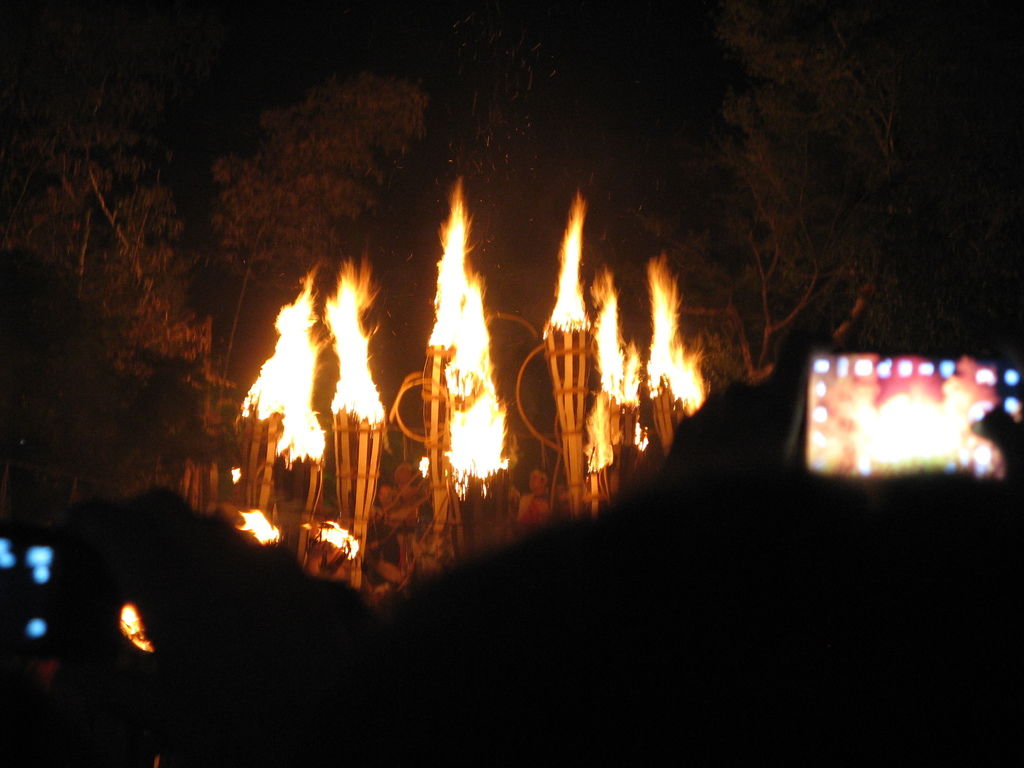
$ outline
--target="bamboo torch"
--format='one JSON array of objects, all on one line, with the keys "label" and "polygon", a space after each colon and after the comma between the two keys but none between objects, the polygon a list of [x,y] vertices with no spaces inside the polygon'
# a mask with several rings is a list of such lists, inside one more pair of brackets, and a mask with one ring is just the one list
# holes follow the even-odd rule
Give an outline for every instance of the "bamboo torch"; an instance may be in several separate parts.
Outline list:
[{"label": "bamboo torch", "polygon": [[[240,481],[244,483],[244,495],[247,506],[266,511],[276,510],[279,500],[275,488],[279,487],[294,498],[302,498],[300,516],[309,519],[319,500],[322,483],[322,460],[325,442],[324,432],[312,407],[313,388],[319,345],[312,337],[311,330],[316,321],[313,305],[312,274],[305,278],[302,291],[294,302],[282,308],[275,323],[279,336],[273,355],[265,362],[242,407],[243,464]],[[297,526],[300,554],[302,550],[304,529]],[[287,476],[275,478],[275,473]]]},{"label": "bamboo torch", "polygon": [[436,319],[427,354],[427,371],[424,377],[430,384],[424,390],[428,456],[435,507],[435,532],[440,533],[450,512],[460,548],[464,546],[464,530],[458,498],[465,499],[469,484],[479,483],[480,498],[485,497],[488,478],[507,468],[507,459],[503,457],[505,433],[505,410],[497,398],[490,355],[490,342],[483,306],[481,279],[466,264],[469,223],[459,182],[453,191],[450,217],[442,229],[443,256],[438,268],[438,286],[435,301]]},{"label": "bamboo torch", "polygon": [[[369,266],[365,261],[360,269],[353,262],[346,262],[341,270],[337,292],[326,304],[325,318],[332,334],[339,363],[339,377],[332,405],[334,421],[335,456],[339,508],[345,519],[352,521],[353,534],[357,542],[365,542],[369,519],[380,474],[381,446],[385,425],[383,404],[369,369],[368,336],[360,320],[373,300]],[[362,580],[362,555],[357,548],[350,585],[358,589]]]},{"label": "bamboo torch", "polygon": [[652,310],[652,339],[647,369],[649,389],[653,407],[655,426],[665,456],[669,452],[677,425],[684,416],[692,414],[702,405],[706,396],[706,387],[698,366],[697,356],[685,350],[679,335],[679,321],[680,297],[676,281],[669,271],[665,254],[656,259],[651,259],[648,265],[648,279]]},{"label": "bamboo torch", "polygon": [[577,518],[582,512],[585,492],[584,475],[584,448],[583,439],[590,339],[589,326],[579,278],[583,223],[585,216],[585,204],[578,194],[571,209],[570,218],[561,249],[561,268],[556,304],[545,330],[546,355],[551,373],[554,399],[556,403],[560,440],[572,515]]}]

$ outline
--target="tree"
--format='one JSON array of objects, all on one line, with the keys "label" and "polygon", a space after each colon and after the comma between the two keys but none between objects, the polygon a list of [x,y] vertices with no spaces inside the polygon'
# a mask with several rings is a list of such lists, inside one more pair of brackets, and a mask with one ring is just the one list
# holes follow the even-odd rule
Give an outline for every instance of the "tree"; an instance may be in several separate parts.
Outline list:
[{"label": "tree", "polygon": [[1012,24],[992,8],[968,9],[953,3],[860,3],[840,6],[819,0],[766,3],[755,0],[724,0],[717,23],[718,37],[744,67],[748,86],[728,96],[722,109],[727,128],[711,176],[722,210],[701,237],[681,238],[676,250],[682,263],[697,267],[705,305],[691,310],[695,318],[708,318],[708,345],[726,358],[717,364],[756,379],[770,371],[780,336],[796,325],[832,336],[836,343],[919,350],[937,347],[982,346],[994,322],[1022,328],[1017,300],[1024,279],[1011,255],[1020,246],[1021,200],[1020,125],[1005,97],[1016,90],[1021,73],[1013,64]]},{"label": "tree", "polygon": [[304,101],[291,107],[263,112],[260,122],[261,144],[253,157],[226,156],[214,161],[213,176],[221,187],[213,220],[229,260],[243,270],[243,279],[226,355],[225,372],[230,358],[238,317],[249,278],[273,270],[277,276],[297,277],[325,258],[345,253],[352,222],[377,203],[376,189],[387,180],[389,167],[423,132],[427,96],[410,82],[365,73],[343,82],[334,77],[309,91]]},{"label": "tree", "polygon": [[260,119],[261,140],[259,149],[252,158],[226,157],[216,160],[213,171],[216,182],[221,186],[214,221],[225,246],[236,261],[258,271],[274,266],[299,275],[325,256],[342,252],[349,224],[376,203],[376,189],[387,179],[388,163],[408,150],[412,141],[421,135],[427,98],[415,85],[404,81],[365,74],[343,82],[334,78],[310,90],[302,103],[286,108],[264,112]]},{"label": "tree", "polygon": [[[0,12],[0,254],[6,281],[5,325],[22,331],[5,335],[18,376],[5,382],[7,435],[33,447],[32,461],[53,466],[61,472],[97,477],[122,490],[153,476],[153,462],[168,446],[160,441],[177,425],[194,423],[205,378],[199,367],[209,347],[207,327],[188,308],[186,299],[188,260],[171,245],[180,228],[170,190],[160,182],[160,169],[170,159],[153,134],[167,103],[182,94],[187,82],[205,71],[220,34],[210,18],[179,9],[172,14],[111,4],[9,3]],[[162,409],[153,393],[173,385],[191,406]],[[46,349],[33,340],[46,338]]]}]

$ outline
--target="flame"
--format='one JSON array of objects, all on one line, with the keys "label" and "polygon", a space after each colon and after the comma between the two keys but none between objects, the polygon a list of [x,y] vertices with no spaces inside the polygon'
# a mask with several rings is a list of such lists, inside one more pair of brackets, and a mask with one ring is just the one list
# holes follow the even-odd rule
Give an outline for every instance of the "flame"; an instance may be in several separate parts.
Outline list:
[{"label": "flame", "polygon": [[594,335],[597,345],[597,361],[601,379],[601,390],[619,400],[624,390],[625,361],[618,318],[617,295],[612,274],[609,269],[603,268],[591,288],[592,297],[599,311],[594,326]]},{"label": "flame", "polygon": [[583,292],[579,278],[582,244],[582,232],[586,211],[586,204],[578,193],[571,208],[569,221],[564,237],[560,255],[561,267],[555,306],[550,319],[550,327],[566,330],[586,329],[589,325],[584,303]]},{"label": "flame", "polygon": [[631,341],[626,348],[621,398],[622,405],[638,407],[640,402],[640,390],[642,363],[639,351],[635,343]]},{"label": "flame", "polygon": [[464,298],[468,290],[465,257],[469,223],[462,197],[461,180],[454,187],[451,202],[451,213],[449,219],[442,228],[441,237],[444,249],[442,258],[438,265],[438,279],[435,300],[436,321],[429,342],[432,346],[452,347],[459,335]]},{"label": "flame", "polygon": [[634,444],[641,452],[645,451],[649,444],[649,441],[646,429],[641,426],[639,422],[635,423],[634,440]]},{"label": "flame", "polygon": [[608,392],[600,391],[596,396],[590,413],[587,419],[587,432],[589,440],[586,450],[588,458],[588,465],[589,471],[594,472],[611,465],[614,460],[611,411],[612,400]]},{"label": "flame", "polygon": [[366,262],[358,270],[354,262],[346,262],[341,269],[336,295],[326,301],[325,319],[335,341],[334,346],[339,362],[339,378],[331,408],[334,413],[345,411],[373,424],[380,424],[384,419],[384,411],[379,392],[368,367],[368,336],[362,327],[361,318],[372,302],[373,294],[370,284],[370,269]]},{"label": "flame", "polygon": [[430,460],[428,456],[421,457],[419,464],[419,471],[424,479],[428,477],[430,464]]},{"label": "flame", "polygon": [[232,483],[236,484],[240,481],[241,477],[241,467],[235,467],[231,469],[231,473]]},{"label": "flame", "polygon": [[262,511],[256,509],[246,512],[240,512],[244,521],[242,525],[236,526],[238,530],[250,533],[260,544],[270,544],[279,541],[281,536],[280,530],[266,519]]},{"label": "flame", "polygon": [[125,603],[122,607],[120,615],[120,627],[122,634],[141,650],[150,653],[154,651],[154,647],[149,639],[136,606],[131,603]]},{"label": "flame", "polygon": [[318,540],[331,544],[346,554],[346,559],[354,560],[358,554],[360,547],[358,539],[334,521],[325,521],[321,526],[318,533]]},{"label": "flame", "polygon": [[485,478],[508,466],[508,459],[503,456],[506,427],[504,407],[497,398],[489,349],[490,341],[483,307],[482,280],[468,269],[465,260],[470,223],[462,199],[461,184],[457,184],[452,197],[450,218],[442,230],[444,254],[439,264],[437,296],[435,300],[436,320],[429,344],[451,348],[452,356],[445,369],[445,379],[453,404],[449,419],[450,441],[449,458],[457,491],[463,495],[469,477]]},{"label": "flame", "polygon": [[653,260],[648,263],[648,277],[652,306],[653,333],[647,369],[651,397],[657,397],[666,385],[675,400],[681,401],[684,413],[690,414],[702,405],[706,396],[706,387],[695,356],[687,354],[679,338],[679,310],[681,301],[676,283],[669,271],[665,255]]},{"label": "flame", "polygon": [[243,405],[243,414],[248,417],[255,413],[258,419],[265,420],[275,413],[282,414],[282,433],[277,445],[277,454],[285,457],[287,464],[303,458],[321,459],[324,453],[325,435],[311,406],[319,345],[311,337],[311,330],[316,321],[313,305],[312,273],[305,278],[302,291],[295,302],[282,308],[275,323],[279,336],[273,356],[264,363],[259,377],[250,390]]}]

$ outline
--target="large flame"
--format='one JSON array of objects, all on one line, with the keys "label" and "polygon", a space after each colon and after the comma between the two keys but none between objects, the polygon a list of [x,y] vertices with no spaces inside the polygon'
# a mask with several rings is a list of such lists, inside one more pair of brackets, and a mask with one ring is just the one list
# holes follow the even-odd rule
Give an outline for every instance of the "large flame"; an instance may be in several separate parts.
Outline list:
[{"label": "large flame", "polygon": [[448,348],[454,346],[459,335],[467,286],[465,258],[469,223],[462,197],[461,181],[455,185],[451,200],[451,213],[449,219],[442,228],[441,235],[444,250],[442,258],[438,265],[438,279],[435,300],[436,321],[430,338],[430,345]]},{"label": "large flame", "polygon": [[276,413],[282,414],[282,433],[277,445],[277,453],[285,458],[287,463],[306,458],[318,460],[324,455],[325,435],[312,408],[312,402],[316,365],[319,348],[310,331],[317,321],[313,304],[313,275],[308,275],[304,281],[302,291],[293,304],[282,307],[275,323],[279,336],[273,356],[265,362],[243,405],[243,415],[250,416],[254,413],[261,421]]},{"label": "large flame", "polygon": [[363,328],[361,319],[373,300],[369,266],[365,262],[360,269],[352,262],[347,262],[342,266],[336,295],[327,300],[325,308],[325,320],[334,338],[334,344],[339,363],[339,378],[332,404],[333,413],[345,411],[373,424],[378,424],[384,421],[384,411],[379,392],[369,369],[368,335]]},{"label": "large flame", "polygon": [[679,313],[681,301],[677,285],[669,270],[665,254],[658,258],[651,260],[648,265],[648,279],[651,298],[653,334],[647,368],[649,385],[652,397],[657,397],[665,386],[675,399],[681,402],[684,413],[691,413],[702,405],[706,396],[706,387],[695,356],[686,352],[679,337]]},{"label": "large flame", "polygon": [[246,512],[239,512],[243,519],[243,524],[236,526],[238,530],[249,533],[261,544],[271,544],[280,540],[281,534],[280,530],[266,519],[262,511],[256,509]]},{"label": "large flame", "polygon": [[563,330],[575,330],[587,328],[588,322],[579,275],[582,247],[582,231],[587,207],[581,196],[577,194],[572,205],[569,221],[564,237],[560,255],[561,266],[556,297],[556,303],[550,319],[550,326]]},{"label": "large flame", "polygon": [[481,279],[469,270],[465,262],[469,228],[469,221],[462,199],[461,186],[457,185],[453,193],[450,217],[442,231],[444,254],[439,266],[438,289],[435,304],[437,316],[430,344],[451,349],[451,358],[445,368],[445,381],[452,398],[452,408],[449,420],[451,449],[447,452],[457,490],[463,493],[469,477],[486,478],[509,464],[503,455],[506,427],[504,407],[497,398],[490,352],[490,340],[483,307]]}]

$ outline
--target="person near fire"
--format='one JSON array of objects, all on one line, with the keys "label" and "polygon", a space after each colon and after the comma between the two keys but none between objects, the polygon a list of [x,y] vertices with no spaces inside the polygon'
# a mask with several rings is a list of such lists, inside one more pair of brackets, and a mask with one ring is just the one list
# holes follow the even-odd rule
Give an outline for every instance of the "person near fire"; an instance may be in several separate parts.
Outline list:
[{"label": "person near fire", "polygon": [[529,480],[529,492],[521,496],[516,521],[520,532],[526,532],[536,530],[549,522],[551,518],[551,508],[549,496],[548,477],[544,471],[538,468],[531,472]]}]

